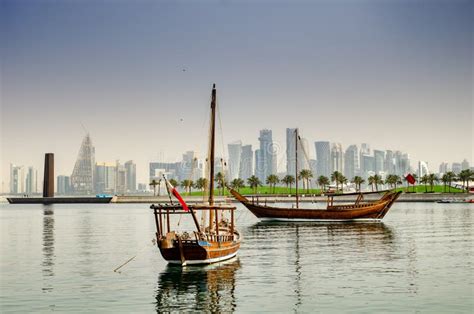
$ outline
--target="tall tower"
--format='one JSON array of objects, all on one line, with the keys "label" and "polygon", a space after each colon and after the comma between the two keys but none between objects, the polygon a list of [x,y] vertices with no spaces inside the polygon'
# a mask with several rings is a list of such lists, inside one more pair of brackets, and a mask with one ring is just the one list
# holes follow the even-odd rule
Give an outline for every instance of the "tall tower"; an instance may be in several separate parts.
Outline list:
[{"label": "tall tower", "polygon": [[230,144],[228,144],[229,162],[229,168],[228,166],[229,172],[229,181],[231,181],[239,177],[242,151],[242,143],[241,141],[237,141]]},{"label": "tall tower", "polygon": [[326,141],[318,141],[314,143],[316,144],[315,145],[317,160],[317,175],[319,176],[323,175],[324,176],[329,177],[331,172],[331,165],[330,142]]},{"label": "tall tower", "polygon": [[92,194],[94,190],[93,182],[95,161],[95,149],[92,144],[89,133],[87,134],[83,140],[78,155],[71,177],[71,187],[74,193],[82,195]]}]

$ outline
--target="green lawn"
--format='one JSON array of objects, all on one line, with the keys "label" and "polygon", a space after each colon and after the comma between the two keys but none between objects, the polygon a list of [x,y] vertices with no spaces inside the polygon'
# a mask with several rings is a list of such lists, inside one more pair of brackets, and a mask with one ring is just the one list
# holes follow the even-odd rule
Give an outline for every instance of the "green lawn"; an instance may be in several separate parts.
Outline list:
[{"label": "green lawn", "polygon": [[[295,190],[294,186],[291,190],[291,193],[289,188],[278,186],[274,189],[275,193],[269,186],[258,187],[258,193],[263,195],[267,194],[295,194]],[[320,189],[310,189],[309,192],[305,189],[299,189],[299,194],[319,194],[321,193]],[[249,187],[239,189],[241,190],[238,192],[245,195],[254,194],[254,190]],[[443,185],[435,185],[432,190],[436,193],[443,193],[444,189]],[[425,193],[425,185],[416,185],[415,188],[416,193]],[[193,190],[190,196],[201,196],[203,192],[199,191]],[[459,189],[451,188],[450,193],[462,193],[463,191]],[[399,187],[396,189],[401,191],[406,192],[406,186]],[[221,190],[215,190],[215,195],[221,195]],[[190,194],[183,192],[180,193],[184,196],[188,196]],[[413,187],[410,185],[409,192],[413,192]],[[230,193],[225,189],[225,195],[230,195]],[[429,193],[431,190],[430,186],[426,186]],[[446,192],[448,192],[448,188],[446,186]]]}]

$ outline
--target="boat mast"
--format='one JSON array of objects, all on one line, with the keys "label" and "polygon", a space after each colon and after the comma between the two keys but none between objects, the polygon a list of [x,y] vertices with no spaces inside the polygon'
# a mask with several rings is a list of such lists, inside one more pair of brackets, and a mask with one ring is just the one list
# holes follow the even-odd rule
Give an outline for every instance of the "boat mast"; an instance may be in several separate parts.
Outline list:
[{"label": "boat mast", "polygon": [[[215,84],[213,84],[212,94],[211,99],[211,116],[210,145],[209,168],[210,166],[209,189],[209,205],[214,205],[214,170],[215,148],[215,126],[216,104],[216,91]],[[213,210],[210,210],[209,225],[210,231],[212,228],[214,218],[214,214]]]},{"label": "boat mast", "polygon": [[295,166],[296,178],[295,176],[296,184],[296,208],[299,208],[299,204],[298,185],[298,128],[296,128],[295,131],[295,156],[296,160],[295,162]]}]

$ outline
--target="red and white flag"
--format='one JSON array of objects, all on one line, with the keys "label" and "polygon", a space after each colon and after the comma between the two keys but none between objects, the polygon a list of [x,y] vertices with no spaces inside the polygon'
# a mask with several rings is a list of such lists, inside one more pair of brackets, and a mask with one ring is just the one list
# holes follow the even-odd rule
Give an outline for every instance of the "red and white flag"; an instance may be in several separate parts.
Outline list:
[{"label": "red and white flag", "polygon": [[168,187],[171,192],[176,198],[186,212],[190,210],[189,209],[187,205],[175,187],[165,178],[165,181],[168,186]]},{"label": "red and white flag", "polygon": [[411,184],[415,184],[416,180],[415,179],[412,175],[413,174],[408,173],[408,174],[405,178],[407,181],[408,182]]}]

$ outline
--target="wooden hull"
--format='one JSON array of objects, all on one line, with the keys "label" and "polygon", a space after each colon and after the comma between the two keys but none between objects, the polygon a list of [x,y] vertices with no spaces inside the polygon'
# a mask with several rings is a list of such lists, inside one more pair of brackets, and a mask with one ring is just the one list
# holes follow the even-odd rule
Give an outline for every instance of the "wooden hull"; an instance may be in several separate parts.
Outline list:
[{"label": "wooden hull", "polygon": [[377,201],[355,205],[351,205],[329,206],[327,210],[307,209],[285,208],[258,205],[248,201],[245,197],[233,193],[235,197],[257,217],[263,220],[290,221],[378,221],[382,219],[388,211],[394,202],[402,192],[390,192]]},{"label": "wooden hull", "polygon": [[198,264],[209,264],[226,260],[236,256],[237,252],[240,247],[240,241],[213,242],[190,240],[182,241],[181,244],[175,239],[171,247],[159,244],[158,246],[163,257],[168,263],[185,265]]}]

